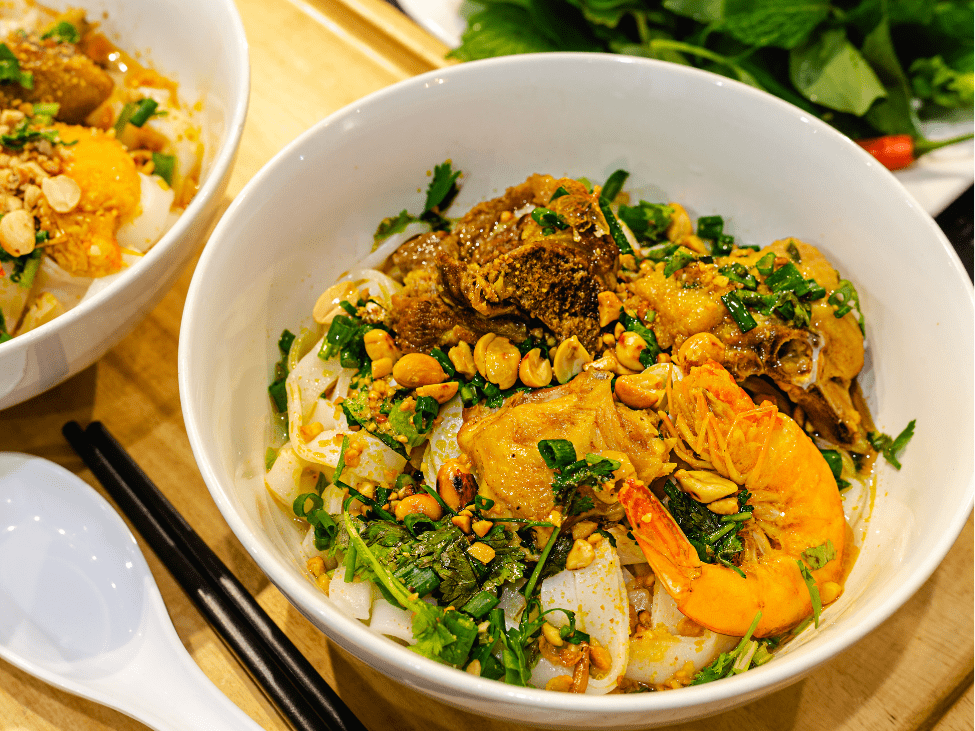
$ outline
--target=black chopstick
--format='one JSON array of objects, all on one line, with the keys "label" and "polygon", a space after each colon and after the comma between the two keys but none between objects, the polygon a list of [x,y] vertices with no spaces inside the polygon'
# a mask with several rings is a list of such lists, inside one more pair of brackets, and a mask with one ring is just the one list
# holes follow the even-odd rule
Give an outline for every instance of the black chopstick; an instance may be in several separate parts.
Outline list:
[{"label": "black chopstick", "polygon": [[101,423],[93,421],[85,431],[74,420],[63,427],[64,436],[244,667],[296,731],[365,731],[365,727],[213,552]]}]

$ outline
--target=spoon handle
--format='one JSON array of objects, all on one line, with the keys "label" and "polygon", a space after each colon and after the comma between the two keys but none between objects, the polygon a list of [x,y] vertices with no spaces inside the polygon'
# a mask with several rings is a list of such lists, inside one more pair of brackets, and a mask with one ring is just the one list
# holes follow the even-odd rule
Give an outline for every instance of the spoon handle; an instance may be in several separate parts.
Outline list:
[{"label": "spoon handle", "polygon": [[117,697],[120,688],[127,688],[126,702],[112,705],[159,731],[185,731],[190,728],[211,731],[263,731],[261,727],[229,699],[203,672],[185,649],[169,618],[163,601],[154,583],[150,579],[147,586],[148,605],[144,609],[144,640],[135,656],[126,665],[124,675],[105,679],[107,684],[110,679],[112,694]]}]

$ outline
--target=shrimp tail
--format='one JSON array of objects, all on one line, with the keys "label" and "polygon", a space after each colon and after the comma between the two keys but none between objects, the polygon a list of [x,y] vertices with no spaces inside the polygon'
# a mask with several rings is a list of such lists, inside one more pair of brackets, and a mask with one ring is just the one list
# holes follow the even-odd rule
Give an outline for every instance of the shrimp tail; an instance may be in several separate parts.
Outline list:
[{"label": "shrimp tail", "polygon": [[691,582],[701,574],[702,563],[695,549],[687,540],[684,534],[670,513],[657,497],[641,482],[628,478],[619,492],[619,500],[623,506],[632,528],[633,534],[658,579],[662,581],[668,593],[675,598],[687,595],[691,590]]}]

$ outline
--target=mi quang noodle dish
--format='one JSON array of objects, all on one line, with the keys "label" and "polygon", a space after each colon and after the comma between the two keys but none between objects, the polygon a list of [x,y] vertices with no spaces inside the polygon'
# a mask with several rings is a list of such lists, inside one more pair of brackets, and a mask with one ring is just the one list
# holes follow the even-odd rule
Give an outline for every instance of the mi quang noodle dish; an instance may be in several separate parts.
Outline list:
[{"label": "mi quang noodle dish", "polygon": [[197,192],[203,155],[200,125],[194,119],[194,109],[179,98],[177,84],[116,47],[81,8],[58,14],[34,3],[9,3],[0,13],[0,245],[0,343],[39,327],[96,293],[143,256],[166,233]]},{"label": "mi quang noodle dish", "polygon": [[864,325],[855,289],[815,247],[791,237],[760,247],[737,244],[718,215],[692,219],[682,205],[634,200],[623,190],[628,173],[618,170],[603,184],[537,174],[456,218],[446,216],[461,175],[447,163],[435,167],[422,213],[402,213],[380,222],[374,255],[325,290],[313,308],[314,327],[280,336],[281,358],[269,389],[275,415],[265,483],[276,500],[306,526],[302,548],[309,576],[339,609],[420,654],[478,675],[517,685],[590,694],[671,689],[723,678],[769,661],[783,644],[818,627],[823,612],[842,594],[872,503],[872,476],[880,453],[893,464],[912,433],[913,422],[895,439],[875,431],[855,380],[864,363]]}]

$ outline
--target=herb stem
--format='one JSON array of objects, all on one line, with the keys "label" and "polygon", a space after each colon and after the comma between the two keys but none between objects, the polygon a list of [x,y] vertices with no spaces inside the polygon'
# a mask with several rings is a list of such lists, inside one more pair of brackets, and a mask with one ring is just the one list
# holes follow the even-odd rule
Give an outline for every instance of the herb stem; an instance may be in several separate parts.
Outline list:
[{"label": "herb stem", "polygon": [[546,561],[559,536],[559,529],[553,529],[552,533],[542,552],[529,580],[524,588],[523,594],[528,600],[532,595]]}]

